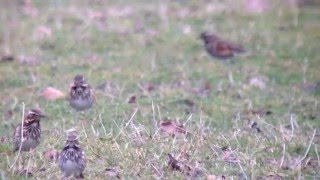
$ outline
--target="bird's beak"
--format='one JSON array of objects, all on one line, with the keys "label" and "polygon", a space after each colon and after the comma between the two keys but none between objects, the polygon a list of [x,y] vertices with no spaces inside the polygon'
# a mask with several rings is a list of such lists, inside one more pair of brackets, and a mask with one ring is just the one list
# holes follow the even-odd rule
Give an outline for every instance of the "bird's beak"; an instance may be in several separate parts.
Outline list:
[{"label": "bird's beak", "polygon": [[39,116],[42,118],[47,118],[48,117],[45,113],[41,113]]}]

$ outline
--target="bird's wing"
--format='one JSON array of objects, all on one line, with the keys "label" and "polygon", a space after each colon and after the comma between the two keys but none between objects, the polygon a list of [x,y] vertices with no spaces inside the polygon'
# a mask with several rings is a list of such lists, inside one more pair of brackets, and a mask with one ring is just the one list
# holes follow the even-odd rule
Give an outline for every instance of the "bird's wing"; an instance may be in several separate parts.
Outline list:
[{"label": "bird's wing", "polygon": [[220,56],[233,56],[233,53],[231,48],[228,43],[222,41],[218,41],[220,42],[217,42],[216,47],[217,54]]},{"label": "bird's wing", "polygon": [[17,126],[14,132],[13,137],[13,142],[14,144],[13,143],[14,148],[13,146],[14,151],[15,151],[19,150],[20,146],[21,136],[21,124]]},{"label": "bird's wing", "polygon": [[241,46],[241,45],[229,42],[228,43],[228,44],[232,51],[233,50],[235,52],[242,53],[240,52],[245,52],[245,48],[244,50],[243,46]]}]

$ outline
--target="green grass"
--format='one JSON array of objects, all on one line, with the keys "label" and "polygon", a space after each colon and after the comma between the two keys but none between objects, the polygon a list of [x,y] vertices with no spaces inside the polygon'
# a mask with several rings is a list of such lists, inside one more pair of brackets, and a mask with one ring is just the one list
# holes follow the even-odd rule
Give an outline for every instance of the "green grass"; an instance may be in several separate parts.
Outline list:
[{"label": "green grass", "polygon": [[[1,115],[0,136],[10,138],[15,127],[21,120],[23,102],[27,109],[40,106],[50,117],[42,121],[43,137],[42,142],[31,161],[30,170],[35,178],[57,178],[61,176],[57,164],[44,159],[43,152],[50,149],[62,150],[64,143],[66,130],[72,127],[73,117],[72,111],[66,100],[48,101],[39,96],[46,87],[51,86],[67,93],[69,85],[76,74],[83,74],[95,90],[97,101],[94,108],[82,115],[76,128],[81,134],[80,140],[87,157],[86,178],[97,179],[105,177],[105,168],[118,167],[121,177],[128,179],[152,179],[161,175],[167,179],[182,179],[189,176],[184,173],[171,170],[168,166],[167,152],[173,154],[180,162],[200,171],[199,178],[203,179],[210,175],[255,179],[272,175],[290,179],[303,178],[319,178],[320,109],[319,104],[319,85],[313,89],[306,89],[299,87],[305,82],[315,86],[320,80],[319,26],[317,21],[320,17],[319,5],[302,7],[297,11],[278,5],[261,14],[249,14],[234,5],[228,8],[229,1],[210,4],[206,1],[84,1],[46,1],[34,0],[33,5],[37,11],[35,15],[26,14],[21,3],[9,1],[0,1],[0,55],[9,54],[16,58],[11,62],[0,62],[0,109]],[[234,63],[222,62],[208,56],[199,38],[201,31],[212,31],[231,41],[241,42],[249,52],[248,56],[234,57]],[[2,178],[19,179],[18,173],[9,171],[16,155],[11,152],[11,140],[0,142],[0,172]],[[187,136],[173,137],[162,132],[156,124],[166,118],[179,120],[191,134]],[[265,77],[266,88],[262,89],[248,85],[249,77]],[[262,109],[273,112],[269,115],[253,115],[245,112]],[[139,89],[146,84],[153,84],[155,89],[149,92]],[[47,36],[38,30],[42,26],[52,30],[52,34]],[[222,153],[223,146],[232,149],[223,153],[229,153],[237,162],[227,162],[232,158]],[[127,104],[127,99],[134,94],[137,98],[136,105]],[[210,86],[208,94],[195,92],[204,88],[206,81]],[[223,7],[212,12],[207,11],[206,6],[218,5]],[[24,63],[20,62],[21,57],[32,57],[36,61]],[[256,122],[261,132],[249,127],[251,122]],[[137,146],[137,133],[142,136],[143,145]],[[317,161],[315,166],[306,163],[311,159]],[[194,102],[193,106],[186,104],[185,99]],[[167,8],[167,14],[161,11],[161,7]],[[227,76],[232,72],[233,82]],[[28,158],[27,153],[22,153],[23,158]],[[126,126],[131,117],[133,122]],[[311,142],[314,131],[316,135]],[[137,107],[137,113],[132,117]]]}]

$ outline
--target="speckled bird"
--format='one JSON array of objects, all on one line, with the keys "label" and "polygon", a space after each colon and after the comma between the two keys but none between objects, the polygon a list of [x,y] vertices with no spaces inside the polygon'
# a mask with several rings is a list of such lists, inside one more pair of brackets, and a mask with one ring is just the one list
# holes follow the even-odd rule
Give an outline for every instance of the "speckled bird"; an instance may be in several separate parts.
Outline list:
[{"label": "speckled bird", "polygon": [[68,177],[73,176],[76,178],[84,178],[83,173],[84,170],[86,165],[85,157],[85,153],[84,152],[81,148],[78,141],[78,134],[76,130],[72,129],[67,131],[67,139],[64,147],[60,154],[59,161],[59,166],[61,170],[64,177]]},{"label": "speckled bird", "polygon": [[77,75],[74,77],[74,81],[70,88],[69,93],[70,94],[69,101],[71,107],[78,111],[83,111],[92,107],[95,101],[95,99],[92,88],[86,83],[85,78],[81,75]]},{"label": "speckled bird", "polygon": [[20,150],[21,147],[21,151],[29,151],[34,149],[40,144],[41,136],[41,132],[40,119],[44,117],[45,117],[45,115],[41,110],[37,109],[33,109],[28,112],[24,118],[24,119],[23,123],[17,126],[14,132],[14,152]]},{"label": "speckled bird", "polygon": [[206,51],[212,56],[223,60],[223,59],[227,59],[232,57],[236,54],[245,52],[245,49],[240,45],[232,43],[222,39],[213,33],[212,33],[205,32],[201,33],[200,37],[203,41],[204,42]]}]

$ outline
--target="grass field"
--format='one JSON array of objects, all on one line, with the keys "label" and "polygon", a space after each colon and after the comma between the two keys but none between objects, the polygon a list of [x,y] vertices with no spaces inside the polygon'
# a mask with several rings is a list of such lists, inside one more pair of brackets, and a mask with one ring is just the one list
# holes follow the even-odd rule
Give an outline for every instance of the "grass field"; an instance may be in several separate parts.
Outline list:
[{"label": "grass field", "polygon": [[[32,1],[32,7],[26,8],[20,2],[0,0],[0,110],[1,114],[0,131],[0,172],[2,179],[19,179],[22,168],[13,163],[17,155],[12,152],[12,134],[15,126],[21,122],[22,110],[39,107],[50,116],[41,123],[43,132],[42,141],[32,157],[27,153],[22,153],[22,158],[29,160],[28,169],[36,179],[56,179],[60,177],[59,165],[42,154],[49,150],[62,150],[65,139],[65,131],[73,126],[74,118],[72,109],[64,98],[52,101],[40,96],[45,88],[53,87],[67,94],[70,83],[76,74],[84,75],[95,91],[97,101],[93,108],[79,115],[75,128],[81,133],[80,142],[87,156],[86,179],[118,178],[106,168],[115,169],[120,177],[126,179],[195,179],[199,178],[256,179],[278,178],[291,179],[320,179],[320,51],[320,17],[319,4],[289,7],[279,3],[270,4],[270,9],[262,13],[256,14],[246,12],[239,1],[180,1],[118,1],[80,0],[64,1],[60,0]],[[199,35],[203,31],[217,32],[223,38],[243,44],[249,53],[226,62],[210,57],[205,51]],[[172,129],[161,126],[161,122],[171,120],[181,125],[189,133],[167,132]],[[172,169],[168,163],[168,152],[178,161],[181,170]],[[127,103],[135,97],[137,102]],[[4,57],[12,56],[13,60]]]}]

